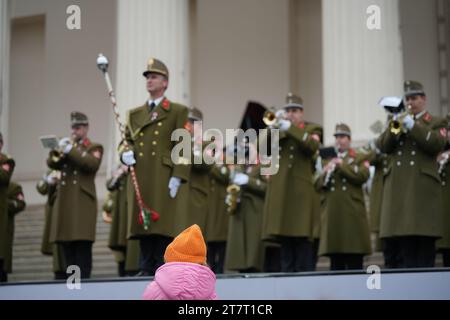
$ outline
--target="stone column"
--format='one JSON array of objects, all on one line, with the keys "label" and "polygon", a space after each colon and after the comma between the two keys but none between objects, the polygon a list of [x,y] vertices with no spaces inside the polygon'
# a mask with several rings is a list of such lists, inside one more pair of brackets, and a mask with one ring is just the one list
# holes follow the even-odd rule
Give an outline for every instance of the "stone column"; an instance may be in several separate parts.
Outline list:
[{"label": "stone column", "polygon": [[322,0],[323,41],[323,59],[324,119],[325,143],[330,145],[334,140],[332,135],[336,122],[346,122],[352,129],[355,144],[375,137],[368,127],[377,120],[385,121],[385,111],[376,104],[381,96],[392,95],[402,95],[403,69],[401,39],[399,27],[399,11],[398,0],[348,0],[344,1]]}]

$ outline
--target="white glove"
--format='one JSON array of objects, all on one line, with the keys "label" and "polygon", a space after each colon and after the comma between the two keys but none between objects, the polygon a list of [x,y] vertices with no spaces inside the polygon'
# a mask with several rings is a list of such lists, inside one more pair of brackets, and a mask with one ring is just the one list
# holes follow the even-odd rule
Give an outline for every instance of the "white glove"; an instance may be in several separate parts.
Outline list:
[{"label": "white glove", "polygon": [[236,174],[233,179],[233,183],[241,186],[247,184],[249,180],[249,176],[246,174],[240,173],[236,173]]},{"label": "white glove", "polygon": [[407,114],[403,119],[403,126],[409,130],[411,130],[414,126],[414,121],[413,117],[409,114]]},{"label": "white glove", "polygon": [[283,119],[280,119],[279,122],[279,128],[281,132],[286,131],[290,128],[291,124],[291,121]]},{"label": "white glove", "polygon": [[52,185],[56,184],[56,178],[54,176],[50,175],[45,175],[47,176],[44,176],[45,181],[50,185]]},{"label": "white glove", "polygon": [[123,164],[124,162],[127,166],[131,166],[135,164],[136,162],[133,151],[130,150],[128,151],[123,152],[121,157]]},{"label": "white glove", "polygon": [[177,177],[171,177],[169,181],[169,186],[168,184],[169,189],[169,193],[171,198],[175,198],[179,187],[181,183],[181,179]]},{"label": "white glove", "polygon": [[70,138],[66,137],[61,139],[60,139],[58,143],[59,147],[63,150],[64,154],[65,154],[69,153],[72,148],[72,144],[71,143]]}]

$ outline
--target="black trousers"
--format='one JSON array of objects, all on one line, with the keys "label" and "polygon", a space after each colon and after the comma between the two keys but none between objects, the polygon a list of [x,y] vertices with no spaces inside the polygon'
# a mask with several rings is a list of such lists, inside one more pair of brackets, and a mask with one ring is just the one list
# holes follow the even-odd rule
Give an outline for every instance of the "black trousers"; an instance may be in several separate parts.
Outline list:
[{"label": "black trousers", "polygon": [[267,246],[265,250],[264,263],[264,267],[263,271],[266,272],[272,273],[281,271],[281,265],[280,260],[281,262],[280,253],[280,247],[276,246]]},{"label": "black trousers", "polygon": [[309,271],[313,271],[314,268],[313,263],[313,243],[305,237],[280,237],[281,247],[280,256],[281,254],[281,272],[294,272]]},{"label": "black trousers", "polygon": [[139,264],[141,272],[145,272],[152,276],[154,275],[156,271],[160,266],[164,264],[164,254],[167,246],[172,242],[173,238],[165,236],[159,235],[150,235],[139,239],[140,245],[140,251]]},{"label": "black trousers", "polygon": [[311,270],[315,271],[316,269],[317,264],[318,260],[318,254],[320,242],[320,239],[314,239],[313,243],[312,252],[312,265],[313,269]]},{"label": "black trousers", "polygon": [[81,272],[81,278],[84,279],[90,278],[91,274],[92,266],[92,249],[93,241],[68,241],[66,242],[62,242],[60,243],[63,249],[65,264],[66,265],[65,269],[66,271],[68,266],[75,265],[79,267]]},{"label": "black trousers", "polygon": [[450,267],[450,249],[440,249],[441,254],[442,252],[443,262],[443,266],[446,267]]},{"label": "black trousers", "polygon": [[330,254],[329,256],[331,261],[330,268],[330,270],[362,270],[363,268],[363,254]]},{"label": "black trousers", "polygon": [[4,262],[4,260],[2,259],[0,259],[0,283],[3,282],[7,282],[7,272],[3,269],[5,269]]},{"label": "black trousers", "polygon": [[207,260],[208,264],[213,272],[216,274],[223,274],[224,272],[225,248],[226,250],[226,241],[210,241],[212,242],[207,242]]},{"label": "black trousers", "polygon": [[426,236],[401,236],[403,237],[398,237],[399,241],[400,251],[402,261],[401,266],[404,268],[413,268],[430,267],[434,267],[435,263],[435,256],[436,252],[435,243],[438,238]]},{"label": "black trousers", "polygon": [[398,237],[388,237],[390,238],[385,238],[381,239],[382,251],[383,251],[385,268],[393,269],[402,267],[402,263],[401,258],[402,258],[400,248],[400,241]]}]

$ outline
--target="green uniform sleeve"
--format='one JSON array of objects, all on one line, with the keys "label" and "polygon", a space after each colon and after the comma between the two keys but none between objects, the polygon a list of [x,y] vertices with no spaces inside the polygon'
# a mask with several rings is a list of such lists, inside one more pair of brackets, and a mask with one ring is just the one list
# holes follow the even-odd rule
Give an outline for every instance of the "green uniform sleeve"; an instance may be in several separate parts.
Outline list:
[{"label": "green uniform sleeve", "polygon": [[220,168],[214,165],[211,169],[210,173],[212,178],[213,178],[223,185],[228,185],[229,183],[229,172],[228,168],[224,167],[226,168],[226,173],[224,174],[221,173],[221,168],[224,168],[222,167]]},{"label": "green uniform sleeve", "polygon": [[354,185],[358,186],[364,184],[368,179],[370,174],[369,169],[365,164],[367,160],[349,164],[344,162],[335,169],[338,171]]},{"label": "green uniform sleeve", "polygon": [[260,196],[264,196],[266,191],[266,188],[267,184],[264,178],[261,177],[259,178],[249,176],[249,180],[247,185],[245,185],[245,188],[250,192]]},{"label": "green uniform sleeve", "polygon": [[[97,171],[100,166],[103,153],[103,148],[100,144],[92,147],[86,151],[80,151],[73,147],[67,155],[66,154],[67,161],[75,167],[79,168],[79,170],[84,172],[88,174],[92,174],[97,172]],[[94,156],[95,151],[99,155],[98,157]]]},{"label": "green uniform sleeve", "polygon": [[320,141],[315,140],[312,136],[317,134],[320,138],[320,131],[315,131],[309,132],[305,129],[300,128],[292,125],[287,131],[287,135],[294,139],[298,142],[300,147],[306,154],[313,155],[316,153],[320,145]]},{"label": "green uniform sleeve", "polygon": [[8,160],[2,162],[0,166],[0,185],[3,186],[7,186],[10,182],[11,177],[15,167],[15,163],[13,159],[6,159]]},{"label": "green uniform sleeve", "polygon": [[433,125],[429,128],[417,122],[409,133],[412,139],[416,141],[419,148],[431,156],[437,156],[439,152],[443,150],[446,144],[447,136],[441,135],[440,130],[445,130],[447,123],[443,118],[442,121],[438,121]]},{"label": "green uniform sleeve", "polygon": [[391,132],[389,128],[387,128],[380,136],[376,141],[376,145],[380,148],[381,152],[388,154],[392,153],[396,147],[400,135],[396,135],[392,133]]},{"label": "green uniform sleeve", "polygon": [[26,206],[25,200],[24,199],[22,187],[18,184],[12,183],[8,189],[8,213],[11,217],[12,216],[24,210]]}]

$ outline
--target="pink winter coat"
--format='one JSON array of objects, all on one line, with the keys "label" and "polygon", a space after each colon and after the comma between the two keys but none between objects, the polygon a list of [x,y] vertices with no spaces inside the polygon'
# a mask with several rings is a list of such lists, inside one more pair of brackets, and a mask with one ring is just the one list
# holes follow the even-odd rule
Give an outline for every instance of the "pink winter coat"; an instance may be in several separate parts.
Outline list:
[{"label": "pink winter coat", "polygon": [[143,299],[148,300],[217,300],[215,289],[216,276],[208,267],[199,264],[184,262],[170,262],[163,265],[157,269],[154,279],[146,288],[143,295]]}]

